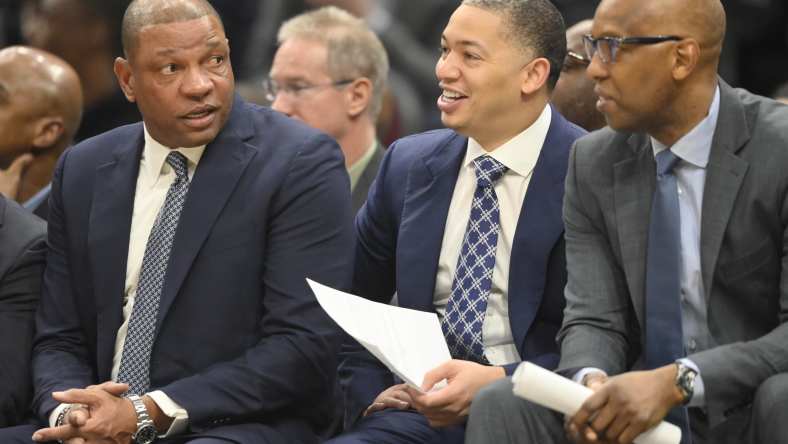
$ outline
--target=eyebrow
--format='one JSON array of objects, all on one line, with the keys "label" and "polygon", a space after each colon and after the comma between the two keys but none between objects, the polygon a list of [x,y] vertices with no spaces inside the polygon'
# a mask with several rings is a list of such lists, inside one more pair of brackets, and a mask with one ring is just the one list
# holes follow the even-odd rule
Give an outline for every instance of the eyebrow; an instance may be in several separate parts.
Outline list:
[{"label": "eyebrow", "polygon": [[[167,56],[175,53],[179,51],[179,49],[173,48],[163,48],[155,52],[156,56]],[[222,42],[221,40],[212,40],[205,43],[210,49],[214,49],[220,46]]]},{"label": "eyebrow", "polygon": [[[486,48],[480,43],[473,40],[465,40],[459,40],[456,44],[467,47],[472,47],[478,49],[486,54],[487,52]],[[443,34],[440,39],[442,43],[449,40]]]}]

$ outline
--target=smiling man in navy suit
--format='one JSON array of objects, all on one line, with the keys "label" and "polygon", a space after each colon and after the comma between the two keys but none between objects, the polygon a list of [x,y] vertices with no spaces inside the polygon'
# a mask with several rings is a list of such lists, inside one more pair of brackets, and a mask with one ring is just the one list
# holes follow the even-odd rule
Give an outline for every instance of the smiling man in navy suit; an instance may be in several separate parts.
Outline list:
[{"label": "smiling man in navy suit", "polygon": [[[35,441],[149,443],[153,440],[202,443],[313,443],[330,420],[339,334],[307,287],[305,276],[338,287],[348,287],[351,274],[352,219],[348,178],[339,146],[329,137],[267,109],[247,104],[233,94],[234,80],[223,25],[213,8],[204,0],[134,0],[125,14],[123,32],[126,57],[116,60],[115,70],[125,96],[139,106],[144,122],[122,127],[86,141],[65,152],[57,166],[50,199],[49,250],[33,355],[34,411],[50,426],[34,433]],[[13,441],[0,431],[0,443]]]},{"label": "smiling man in navy suit", "polygon": [[551,108],[548,103],[566,53],[565,27],[560,14],[548,0],[465,1],[454,13],[443,34],[436,74],[443,92],[438,101],[443,123],[450,128],[412,136],[395,142],[387,152],[368,199],[356,219],[357,245],[353,286],[356,294],[381,302],[388,301],[396,290],[400,306],[438,313],[453,359],[426,374],[423,390],[446,378],[448,386],[424,395],[403,385],[379,362],[366,353],[348,345],[341,360],[340,375],[346,399],[346,432],[334,442],[415,443],[462,442],[468,407],[479,388],[511,373],[523,359],[551,368],[559,362],[555,336],[561,324],[566,276],[561,208],[568,155],[573,141],[585,133]]}]

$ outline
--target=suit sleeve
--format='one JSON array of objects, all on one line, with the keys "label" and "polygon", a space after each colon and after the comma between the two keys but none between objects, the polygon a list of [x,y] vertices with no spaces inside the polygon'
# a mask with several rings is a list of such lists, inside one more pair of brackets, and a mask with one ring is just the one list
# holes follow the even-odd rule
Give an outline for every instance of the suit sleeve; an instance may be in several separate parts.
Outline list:
[{"label": "suit sleeve", "polygon": [[74,295],[74,288],[68,256],[67,230],[62,190],[64,174],[69,151],[66,151],[61,157],[54,173],[52,191],[50,195],[48,227],[48,247],[40,305],[36,315],[36,332],[33,353],[34,410],[43,421],[58,404],[51,396],[51,392],[77,388],[82,388],[95,383],[96,377],[90,365],[92,359],[86,345],[86,339],[80,324],[80,311],[76,305]]},{"label": "suit sleeve", "polygon": [[697,365],[702,376],[709,419],[712,427],[722,421],[731,413],[751,402],[759,386],[770,377],[780,373],[788,372],[788,193],[784,193],[780,210],[780,220],[783,228],[782,237],[782,255],[779,259],[781,266],[779,288],[775,286],[778,312],[779,325],[767,334],[757,339],[732,343],[689,355],[688,359]]},{"label": "suit sleeve", "polygon": [[586,367],[596,367],[612,375],[625,371],[629,347],[628,340],[631,309],[623,271],[615,260],[610,243],[604,230],[601,211],[592,214],[584,204],[595,200],[584,180],[585,170],[580,161],[583,147],[577,142],[571,151],[564,202],[564,215],[568,278],[565,291],[566,305],[563,324],[558,336],[561,350],[560,372],[571,377],[578,369]]},{"label": "suit sleeve", "polygon": [[[378,175],[370,188],[366,203],[359,212],[355,221],[356,245],[353,278],[353,293],[380,303],[388,303],[395,292],[395,268],[397,229],[397,219],[392,210],[395,204],[387,187],[387,183],[396,147],[396,143],[388,149],[379,169]],[[380,362],[354,340],[346,335],[340,352],[339,377],[340,385],[342,390],[345,413],[344,424],[346,428],[350,427],[381,392],[395,383],[393,374]]]},{"label": "suit sleeve", "polygon": [[25,246],[14,263],[0,279],[0,354],[2,358],[0,365],[0,402],[0,427],[17,425],[23,420],[29,408],[32,392],[30,372],[30,365],[35,311],[39,301],[41,283],[45,254],[45,239],[43,234]]},{"label": "suit sleeve", "polygon": [[352,220],[348,178],[340,149],[333,140],[321,135],[310,138],[294,158],[274,200],[270,212],[263,267],[260,278],[265,314],[260,323],[261,339],[236,360],[218,363],[198,374],[178,380],[160,389],[188,412],[193,431],[196,425],[212,424],[270,412],[314,411],[316,404],[332,392],[336,379],[336,358],[339,342],[338,328],[323,311],[305,281],[307,277],[330,286],[345,289],[349,287],[353,253]]}]

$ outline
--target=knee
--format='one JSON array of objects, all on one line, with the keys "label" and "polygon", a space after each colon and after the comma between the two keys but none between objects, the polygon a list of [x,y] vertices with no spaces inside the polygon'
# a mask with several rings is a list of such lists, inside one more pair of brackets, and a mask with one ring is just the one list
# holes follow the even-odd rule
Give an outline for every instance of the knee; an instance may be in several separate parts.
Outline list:
[{"label": "knee", "polygon": [[484,387],[477,393],[472,402],[471,407],[471,413],[475,410],[486,410],[491,409],[494,411],[498,411],[514,404],[518,402],[513,393],[513,386],[510,378],[503,378]]},{"label": "knee", "polygon": [[788,406],[788,373],[783,373],[771,377],[761,384],[756,392],[754,402],[755,412],[761,415],[770,415],[779,412],[784,412]]}]

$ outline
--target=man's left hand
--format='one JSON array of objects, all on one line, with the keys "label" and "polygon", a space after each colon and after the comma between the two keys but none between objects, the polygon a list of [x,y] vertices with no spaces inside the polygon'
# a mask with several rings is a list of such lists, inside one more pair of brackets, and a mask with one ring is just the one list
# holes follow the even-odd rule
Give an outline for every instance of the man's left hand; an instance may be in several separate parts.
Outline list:
[{"label": "man's left hand", "polygon": [[681,404],[682,396],[675,384],[677,368],[674,363],[651,371],[628,372],[611,378],[589,397],[567,425],[567,430],[572,440],[577,443],[589,443],[612,442],[623,444],[632,443],[637,436],[655,426],[664,419],[670,409]]},{"label": "man's left hand", "polygon": [[[468,361],[458,360],[451,360],[437,367],[426,374],[420,391],[408,387],[408,391],[411,396],[412,402],[411,406],[424,415],[432,427],[443,427],[463,422],[467,417],[471,403],[477,392],[484,386],[505,376],[504,368],[487,366]],[[445,387],[429,392],[436,384],[445,379],[448,383]]]},{"label": "man's left hand", "polygon": [[34,440],[40,442],[67,440],[77,437],[83,438],[88,442],[104,442],[118,444],[130,444],[132,434],[136,432],[136,414],[130,401],[107,391],[105,386],[86,389],[71,389],[66,391],[53,393],[53,398],[62,403],[83,404],[89,409],[90,415],[82,426],[76,427],[65,426],[45,428],[37,431],[33,436]]}]

